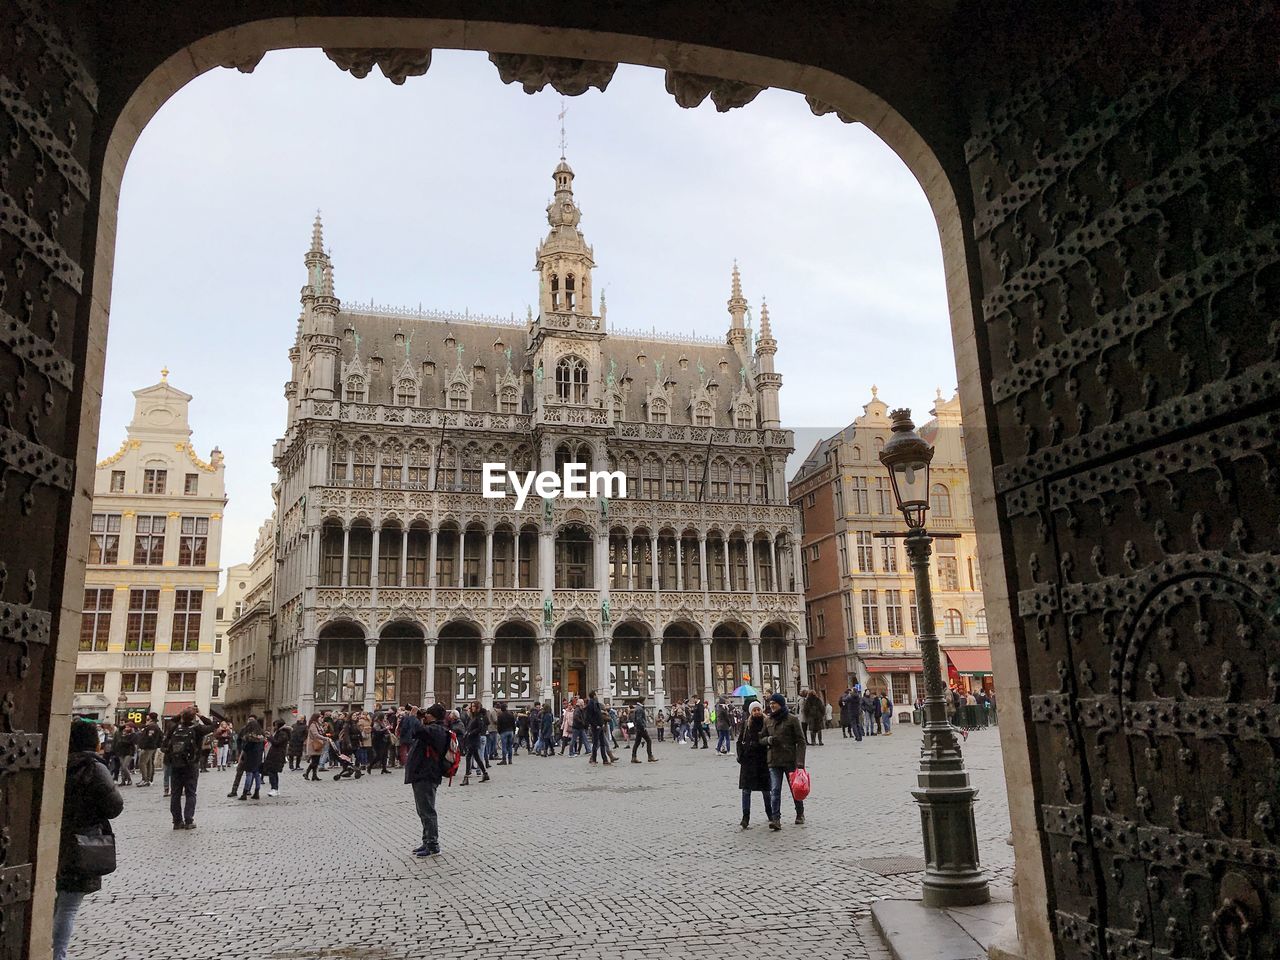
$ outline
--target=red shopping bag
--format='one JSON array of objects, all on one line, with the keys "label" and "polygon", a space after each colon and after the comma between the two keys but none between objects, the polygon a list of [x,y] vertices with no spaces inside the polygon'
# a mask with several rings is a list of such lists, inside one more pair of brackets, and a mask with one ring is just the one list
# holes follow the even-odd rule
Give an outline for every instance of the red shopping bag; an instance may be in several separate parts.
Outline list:
[{"label": "red shopping bag", "polygon": [[790,787],[793,798],[797,801],[803,801],[809,796],[811,785],[810,777],[806,769],[800,768],[788,774]]}]

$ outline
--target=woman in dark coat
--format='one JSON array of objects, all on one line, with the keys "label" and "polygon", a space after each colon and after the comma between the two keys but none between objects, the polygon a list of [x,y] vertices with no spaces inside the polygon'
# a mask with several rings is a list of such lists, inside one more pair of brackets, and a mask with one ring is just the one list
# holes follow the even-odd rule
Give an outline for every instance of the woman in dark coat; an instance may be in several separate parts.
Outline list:
[{"label": "woman in dark coat", "polygon": [[71,723],[58,871],[57,875],[53,938],[53,960],[65,960],[72,934],[75,916],[86,894],[101,890],[101,876],[76,871],[76,834],[112,833],[108,822],[123,811],[123,800],[113,781],[108,766],[97,754],[98,738],[94,724],[78,720]]},{"label": "woman in dark coat", "polygon": [[477,769],[481,775],[480,783],[490,780],[483,757],[483,753],[487,743],[488,713],[479,700],[472,702],[468,709],[469,717],[465,738],[463,740],[463,749],[466,759],[466,771],[460,785],[468,785],[472,770]]},{"label": "woman in dark coat", "polygon": [[252,786],[254,800],[259,799],[259,792],[262,781],[262,773],[261,769],[266,737],[256,718],[251,716],[238,735],[241,755],[239,763],[244,772],[243,788],[239,800],[247,800]]},{"label": "woman in dark coat", "polygon": [[761,704],[757,701],[751,704],[749,718],[741,725],[737,746],[738,761],[740,765],[739,786],[741,792],[743,816],[741,822],[742,829],[749,828],[752,792],[762,793],[767,822],[774,819],[771,806],[770,780],[767,759],[767,748],[759,742],[764,730],[764,716]]},{"label": "woman in dark coat", "polygon": [[276,797],[279,792],[279,775],[283,769],[290,750],[291,732],[284,720],[277,719],[274,724],[274,730],[269,739],[267,753],[261,764],[261,774],[268,777],[270,787],[268,797]]}]

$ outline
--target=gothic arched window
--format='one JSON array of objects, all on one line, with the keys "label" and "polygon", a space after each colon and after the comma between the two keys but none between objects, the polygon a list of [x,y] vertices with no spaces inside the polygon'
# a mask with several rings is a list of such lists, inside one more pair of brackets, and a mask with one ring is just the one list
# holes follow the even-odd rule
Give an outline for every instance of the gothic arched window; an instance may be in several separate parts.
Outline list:
[{"label": "gothic arched window", "polygon": [[729,495],[730,466],[726,459],[718,457],[711,462],[709,470],[709,500],[727,500]]},{"label": "gothic arched window", "polygon": [[461,383],[455,383],[449,387],[448,404],[449,409],[457,409],[464,410],[469,409],[470,392],[465,384]]},{"label": "gothic arched window", "polygon": [[935,517],[951,517],[951,498],[948,488],[942,484],[934,484],[930,496],[930,510]]},{"label": "gothic arched window", "polygon": [[501,390],[499,398],[499,408],[502,413],[519,413],[519,400],[515,387],[509,386]]},{"label": "gothic arched window", "polygon": [[571,355],[563,358],[558,362],[556,369],[556,387],[557,397],[563,401],[576,404],[587,403],[587,381],[588,373],[586,364],[580,358]]},{"label": "gothic arched window", "polygon": [[668,408],[667,401],[661,398],[656,398],[650,401],[650,421],[653,423],[668,423]]},{"label": "gothic arched window", "polygon": [[743,404],[737,408],[735,425],[740,429],[750,429],[754,427],[754,418],[750,406]]},{"label": "gothic arched window", "polygon": [[703,401],[696,404],[694,415],[694,424],[698,426],[711,426],[713,422],[712,409],[710,403]]},{"label": "gothic arched window", "polygon": [[345,400],[348,402],[364,402],[366,398],[366,383],[363,377],[359,376],[350,376],[347,380],[346,385]]},{"label": "gothic arched window", "polygon": [[414,381],[406,378],[399,381],[396,393],[396,404],[402,406],[416,406],[418,394],[417,387]]}]

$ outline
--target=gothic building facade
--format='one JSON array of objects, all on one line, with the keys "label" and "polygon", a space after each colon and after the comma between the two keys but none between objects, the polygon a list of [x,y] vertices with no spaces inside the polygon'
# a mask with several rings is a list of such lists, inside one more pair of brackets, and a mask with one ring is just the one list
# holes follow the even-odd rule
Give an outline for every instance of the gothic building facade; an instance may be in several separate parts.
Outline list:
[{"label": "gothic building facade", "polygon": [[[597,689],[606,700],[644,698],[652,703],[731,692],[746,677],[762,688],[794,693],[805,670],[803,607],[796,570],[797,511],[788,504],[783,467],[794,441],[780,421],[775,349],[766,305],[754,345],[736,263],[728,303],[730,323],[725,340],[611,331],[603,298],[593,291],[594,254],[582,235],[570,166],[562,160],[555,170],[548,234],[536,252],[539,306],[520,320],[343,306],[334,293],[333,271],[316,218],[289,383],[287,433],[276,445],[278,529],[271,708],[278,713],[344,704],[556,699]],[[625,473],[626,496],[589,498],[488,498],[482,495],[482,464],[499,462],[516,471],[561,470],[567,462]]]}]

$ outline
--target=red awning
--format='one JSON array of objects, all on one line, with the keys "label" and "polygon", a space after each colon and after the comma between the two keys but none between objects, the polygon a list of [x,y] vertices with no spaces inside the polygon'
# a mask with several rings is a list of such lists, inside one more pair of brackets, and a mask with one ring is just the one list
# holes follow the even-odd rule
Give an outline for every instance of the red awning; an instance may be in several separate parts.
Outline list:
[{"label": "red awning", "polygon": [[864,658],[863,662],[867,671],[871,673],[894,672],[923,672],[923,664],[920,658]]},{"label": "red awning", "polygon": [[178,716],[184,710],[188,707],[195,706],[194,701],[176,701],[172,702],[166,702],[163,707],[162,714],[165,718]]},{"label": "red awning", "polygon": [[945,654],[957,673],[967,675],[989,675],[993,673],[990,653],[989,649],[978,648],[974,649],[944,649]]}]

